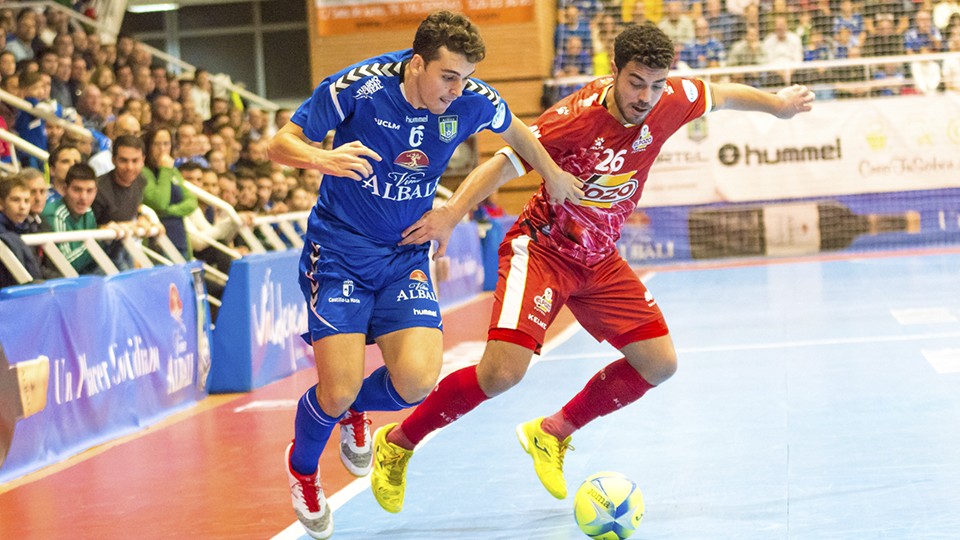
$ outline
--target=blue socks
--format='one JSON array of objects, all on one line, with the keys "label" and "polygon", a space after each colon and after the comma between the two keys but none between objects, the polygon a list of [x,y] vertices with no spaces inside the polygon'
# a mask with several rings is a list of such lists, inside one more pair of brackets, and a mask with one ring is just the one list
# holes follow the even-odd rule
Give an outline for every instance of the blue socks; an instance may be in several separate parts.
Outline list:
[{"label": "blue socks", "polygon": [[351,409],[359,412],[374,411],[399,411],[413,406],[419,403],[408,403],[400,397],[391,380],[386,366],[382,366],[373,372],[364,380],[357,397]]},{"label": "blue socks", "polygon": [[295,441],[290,460],[293,470],[303,475],[310,475],[317,471],[319,458],[331,434],[341,417],[332,417],[328,415],[321,409],[316,396],[316,384],[303,395],[298,404],[295,423]]}]

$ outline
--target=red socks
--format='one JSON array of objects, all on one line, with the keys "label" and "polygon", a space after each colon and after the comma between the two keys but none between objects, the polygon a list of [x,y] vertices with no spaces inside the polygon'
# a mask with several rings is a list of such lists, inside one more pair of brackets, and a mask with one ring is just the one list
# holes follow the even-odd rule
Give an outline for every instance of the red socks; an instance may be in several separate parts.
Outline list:
[{"label": "red socks", "polygon": [[428,434],[453,422],[476,407],[481,403],[489,399],[480,387],[478,382],[475,365],[455,371],[440,381],[437,386],[400,426],[402,433],[407,440],[402,437],[391,437],[397,430],[391,431],[387,437],[388,441],[410,450],[422,441]]},{"label": "red socks", "polygon": [[542,427],[545,431],[563,441],[575,431],[598,417],[607,415],[639,399],[653,386],[642,377],[629,363],[625,358],[621,358],[600,370],[575,397],[570,400],[560,411],[543,420]]}]

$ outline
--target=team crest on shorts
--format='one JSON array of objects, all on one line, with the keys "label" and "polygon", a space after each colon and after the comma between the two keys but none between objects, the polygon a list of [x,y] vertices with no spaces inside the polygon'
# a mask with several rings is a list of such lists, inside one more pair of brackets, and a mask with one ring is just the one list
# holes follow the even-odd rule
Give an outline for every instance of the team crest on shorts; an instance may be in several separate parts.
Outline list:
[{"label": "team crest on shorts", "polygon": [[458,115],[445,115],[439,117],[439,133],[441,141],[448,143],[452,141],[456,137],[458,130]]},{"label": "team crest on shorts", "polygon": [[552,299],[553,293],[551,288],[546,288],[542,295],[535,296],[534,301],[536,309],[546,316],[552,309]]},{"label": "team crest on shorts", "polygon": [[344,297],[349,297],[354,292],[355,288],[354,282],[351,280],[344,280],[342,286],[342,293]]},{"label": "team crest on shorts", "polygon": [[426,275],[422,270],[418,269],[410,273],[409,279],[414,281],[425,282],[429,281]]}]

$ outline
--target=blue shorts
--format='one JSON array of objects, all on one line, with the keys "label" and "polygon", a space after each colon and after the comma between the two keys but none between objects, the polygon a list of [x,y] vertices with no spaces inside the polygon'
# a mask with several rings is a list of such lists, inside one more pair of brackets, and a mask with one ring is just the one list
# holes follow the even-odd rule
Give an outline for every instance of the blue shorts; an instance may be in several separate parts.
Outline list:
[{"label": "blue shorts", "polygon": [[442,328],[440,310],[433,284],[429,276],[428,248],[377,250],[367,254],[360,250],[336,250],[324,247],[308,237],[301,256],[299,267],[299,283],[308,305],[308,333],[302,335],[307,344],[334,334],[359,333],[367,335],[367,343],[373,343],[375,338],[394,331],[414,327]]}]

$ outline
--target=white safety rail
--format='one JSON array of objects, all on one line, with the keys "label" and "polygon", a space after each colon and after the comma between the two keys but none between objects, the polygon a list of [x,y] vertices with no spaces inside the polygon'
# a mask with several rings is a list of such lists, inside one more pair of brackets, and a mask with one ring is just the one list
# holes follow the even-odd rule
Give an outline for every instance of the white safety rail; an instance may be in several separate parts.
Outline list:
[{"label": "white safety rail", "polygon": [[93,136],[89,130],[81,126],[58,117],[55,113],[43,107],[36,107],[29,102],[19,97],[4,90],[0,89],[0,101],[52,124],[57,125],[74,134],[87,140],[93,139]]},{"label": "white safety rail", "polygon": [[[49,161],[49,153],[14,134],[4,129],[0,129],[0,140],[12,145],[16,149],[24,152],[40,160],[45,162]],[[4,163],[0,163],[0,169],[9,174],[15,174],[21,171],[21,165],[16,152],[11,152],[11,164]]]}]

